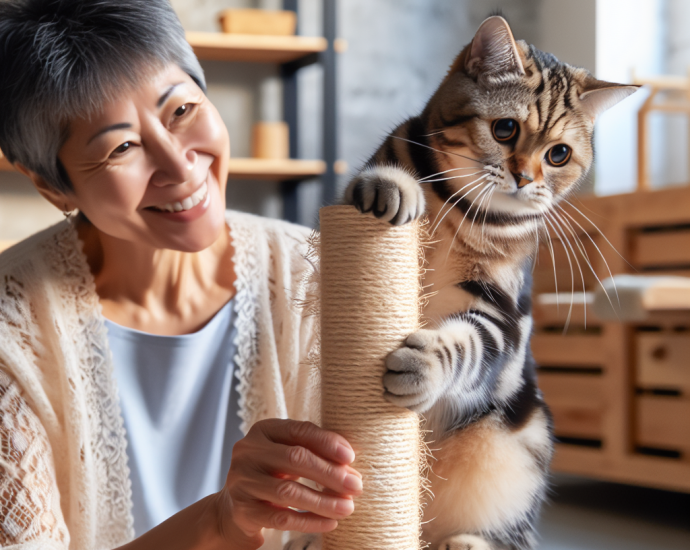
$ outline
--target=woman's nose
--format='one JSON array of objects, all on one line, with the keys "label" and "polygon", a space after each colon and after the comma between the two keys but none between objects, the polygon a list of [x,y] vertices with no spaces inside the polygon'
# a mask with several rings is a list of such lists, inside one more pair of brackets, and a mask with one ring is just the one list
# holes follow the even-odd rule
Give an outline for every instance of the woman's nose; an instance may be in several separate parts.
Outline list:
[{"label": "woman's nose", "polygon": [[150,148],[153,159],[156,165],[156,171],[152,179],[152,183],[160,186],[173,185],[184,183],[192,179],[193,174],[197,161],[197,153],[192,149],[186,147],[175,138],[170,137],[167,139],[158,140],[155,146]]}]

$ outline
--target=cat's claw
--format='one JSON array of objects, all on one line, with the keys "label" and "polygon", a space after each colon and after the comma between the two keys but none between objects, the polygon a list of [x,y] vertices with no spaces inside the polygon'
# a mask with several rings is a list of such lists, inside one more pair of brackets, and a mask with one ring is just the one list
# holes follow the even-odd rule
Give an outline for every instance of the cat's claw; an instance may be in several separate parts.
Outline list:
[{"label": "cat's claw", "polygon": [[317,534],[306,534],[291,540],[283,547],[283,550],[322,550],[321,536]]},{"label": "cat's claw", "polygon": [[437,331],[422,329],[408,336],[403,346],[389,355],[386,360],[387,371],[383,378],[386,399],[396,405],[418,412],[425,412],[437,401],[445,387],[446,376],[444,375],[443,354]]},{"label": "cat's claw", "polygon": [[363,170],[349,184],[344,197],[345,204],[353,205],[363,213],[371,213],[376,217],[395,225],[402,225],[422,216],[425,210],[425,201],[423,191],[416,179],[406,171],[398,167],[386,166],[374,166]]}]

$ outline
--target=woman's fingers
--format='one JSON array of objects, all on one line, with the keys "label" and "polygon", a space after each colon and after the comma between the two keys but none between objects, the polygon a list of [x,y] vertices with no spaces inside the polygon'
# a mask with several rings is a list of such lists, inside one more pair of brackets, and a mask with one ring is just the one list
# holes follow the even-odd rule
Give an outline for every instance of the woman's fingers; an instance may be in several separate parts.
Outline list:
[{"label": "woman's fingers", "polygon": [[279,476],[283,474],[302,477],[313,481],[335,493],[350,495],[358,495],[362,490],[362,482],[361,475],[351,467],[331,462],[322,458],[306,447],[281,445],[276,447],[274,453],[264,459],[265,469],[273,476]]},{"label": "woman's fingers", "polygon": [[268,483],[257,483],[251,490],[258,499],[269,502],[280,507],[290,507],[309,512],[322,517],[337,520],[349,516],[354,510],[354,504],[351,498],[342,497],[337,495],[322,493],[295,481],[271,478]]},{"label": "woman's fingers", "polygon": [[276,443],[291,446],[301,446],[306,448],[325,459],[341,464],[351,464],[355,458],[355,453],[346,439],[338,434],[323,429],[310,422],[305,422],[289,420],[272,419],[261,423],[261,428],[267,438]]},{"label": "woman's fingers", "polygon": [[267,502],[261,502],[255,501],[237,509],[234,518],[243,524],[255,525],[259,528],[267,528],[308,533],[321,533],[331,531],[338,526],[337,520],[320,516],[309,512],[299,512],[273,505]]},{"label": "woman's fingers", "polygon": [[[350,515],[354,510],[353,496],[362,492],[361,475],[349,465],[354,459],[354,450],[342,436],[322,429],[312,423],[287,420],[272,419],[257,422],[250,430],[246,437],[236,443],[233,449],[233,458],[224,489],[233,505],[233,520],[242,531],[250,534],[263,527],[314,533],[335,529],[338,520]],[[298,482],[298,478],[310,479],[325,488],[322,493]]]}]

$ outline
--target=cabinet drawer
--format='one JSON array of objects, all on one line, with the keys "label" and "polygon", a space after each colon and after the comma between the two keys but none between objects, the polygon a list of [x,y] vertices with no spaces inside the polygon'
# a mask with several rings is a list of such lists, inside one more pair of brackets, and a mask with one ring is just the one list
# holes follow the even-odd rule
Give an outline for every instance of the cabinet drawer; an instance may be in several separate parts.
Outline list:
[{"label": "cabinet drawer", "polygon": [[638,387],[645,389],[671,389],[681,391],[685,396],[690,396],[690,334],[638,334],[636,341],[636,383]]},{"label": "cabinet drawer", "polygon": [[602,435],[603,416],[606,408],[601,376],[591,375],[548,373],[539,373],[539,386],[544,394],[545,400],[554,415],[555,432],[557,436],[593,439],[601,439]]},{"label": "cabinet drawer", "polygon": [[686,456],[690,453],[690,400],[678,397],[660,396],[645,396],[637,397],[636,441],[639,446],[682,451]]},{"label": "cabinet drawer", "polygon": [[639,267],[690,265],[690,229],[681,229],[638,234],[634,236],[632,243],[632,253],[633,263]]},{"label": "cabinet drawer", "polygon": [[597,367],[603,367],[604,363],[602,337],[598,335],[575,335],[571,336],[556,334],[536,334],[532,337],[531,344],[534,357],[539,366],[550,367],[582,367],[586,368]]}]

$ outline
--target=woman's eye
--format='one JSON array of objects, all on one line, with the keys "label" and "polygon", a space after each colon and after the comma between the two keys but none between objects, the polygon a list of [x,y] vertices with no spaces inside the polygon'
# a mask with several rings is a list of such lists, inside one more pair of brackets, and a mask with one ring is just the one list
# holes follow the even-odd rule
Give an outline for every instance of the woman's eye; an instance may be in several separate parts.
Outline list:
[{"label": "woman's eye", "polygon": [[120,155],[126,152],[131,148],[132,144],[131,142],[126,142],[114,149],[111,155]]},{"label": "woman's eye", "polygon": [[174,116],[178,118],[182,117],[187,114],[192,110],[192,104],[184,104],[176,109],[174,113]]},{"label": "woman's eye", "polygon": [[513,119],[497,119],[492,124],[492,131],[494,139],[501,143],[506,143],[514,140],[517,136],[519,129],[519,125],[517,121]]},{"label": "woman's eye", "polygon": [[572,149],[568,146],[564,144],[558,144],[549,150],[546,155],[546,160],[551,166],[558,167],[563,166],[568,163],[571,157],[572,153]]}]

